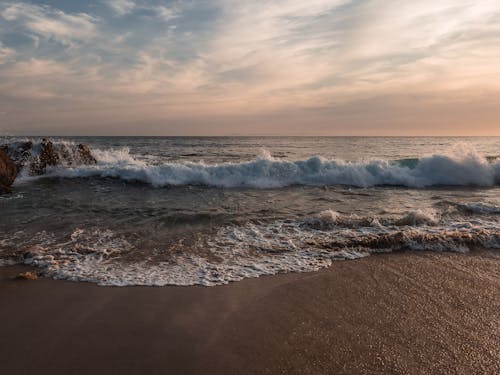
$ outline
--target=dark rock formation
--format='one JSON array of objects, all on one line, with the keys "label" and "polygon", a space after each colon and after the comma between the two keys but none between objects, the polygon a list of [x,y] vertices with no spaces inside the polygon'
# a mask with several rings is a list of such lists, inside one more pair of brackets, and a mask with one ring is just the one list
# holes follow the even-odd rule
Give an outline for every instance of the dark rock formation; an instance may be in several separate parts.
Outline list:
[{"label": "dark rock formation", "polygon": [[82,164],[88,165],[95,164],[97,163],[96,159],[92,156],[91,152],[88,146],[84,144],[79,144],[76,151],[76,155],[79,160],[78,161]]},{"label": "dark rock formation", "polygon": [[74,145],[61,142],[57,144],[45,138],[39,143],[29,142],[15,142],[8,145],[0,146],[0,149],[6,152],[14,162],[17,167],[17,171],[24,169],[28,170],[30,175],[44,175],[48,166],[63,166],[72,167],[80,165],[87,165],[96,164],[97,162],[93,156],[90,149],[87,145],[83,144]]},{"label": "dark rock formation", "polygon": [[17,175],[18,171],[16,165],[4,151],[0,149],[0,194],[10,192],[10,187],[14,181]]},{"label": "dark rock formation", "polygon": [[6,154],[8,154],[17,167],[18,173],[22,168],[29,160],[31,156],[31,149],[33,148],[33,144],[30,140],[26,142],[22,142],[16,143],[11,147],[11,145],[4,145],[0,147]]},{"label": "dark rock formation", "polygon": [[57,153],[52,142],[46,139],[42,139],[42,149],[40,157],[40,160],[47,165],[55,166],[59,164],[60,160],[58,153]]},{"label": "dark rock formation", "polygon": [[41,150],[37,160],[31,164],[30,171],[32,175],[41,175],[45,173],[47,166],[56,166],[60,164],[60,159],[59,155],[55,149],[52,142],[44,138],[41,143]]}]

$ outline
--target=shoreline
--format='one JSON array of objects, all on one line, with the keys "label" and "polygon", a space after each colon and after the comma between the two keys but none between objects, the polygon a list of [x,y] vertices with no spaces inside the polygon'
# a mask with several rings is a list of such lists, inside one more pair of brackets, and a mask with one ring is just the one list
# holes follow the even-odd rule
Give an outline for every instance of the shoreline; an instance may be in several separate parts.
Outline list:
[{"label": "shoreline", "polygon": [[103,374],[116,373],[139,374],[247,374],[400,373],[469,373],[500,374],[500,253],[492,251],[474,251],[468,254],[412,252],[373,255],[362,259],[334,262],[331,267],[313,273],[293,273],[250,279],[215,287],[111,287],[42,278],[34,281],[12,279],[26,266],[0,267],[0,358],[3,374]]}]

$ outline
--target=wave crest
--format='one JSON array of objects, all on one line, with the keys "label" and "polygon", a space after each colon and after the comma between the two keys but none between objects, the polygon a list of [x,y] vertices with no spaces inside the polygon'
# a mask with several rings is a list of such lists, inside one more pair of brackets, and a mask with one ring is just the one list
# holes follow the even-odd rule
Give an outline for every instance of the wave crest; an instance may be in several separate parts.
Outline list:
[{"label": "wave crest", "polygon": [[310,185],[314,186],[333,185],[342,185],[358,187],[387,186],[403,186],[417,188],[442,185],[453,186],[494,186],[500,184],[500,159],[489,160],[470,146],[461,144],[441,154],[437,154],[416,159],[411,159],[411,163],[403,161],[393,161],[377,159],[362,161],[329,160],[317,155],[304,160],[287,161],[274,159],[269,153],[263,153],[257,158],[251,161],[233,163],[207,164],[203,162],[179,162],[143,161],[131,155],[128,149],[92,150],[92,155],[98,161],[96,165],[69,164],[48,167],[44,176],[72,178],[83,177],[117,178],[127,181],[136,181],[150,184],[156,187],[191,185],[200,185],[223,187],[279,188],[294,185]]}]

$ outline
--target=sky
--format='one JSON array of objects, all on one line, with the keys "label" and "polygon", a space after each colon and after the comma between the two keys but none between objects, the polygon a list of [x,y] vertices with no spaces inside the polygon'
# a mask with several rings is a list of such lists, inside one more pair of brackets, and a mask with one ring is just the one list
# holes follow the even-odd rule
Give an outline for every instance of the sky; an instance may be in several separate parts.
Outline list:
[{"label": "sky", "polygon": [[35,135],[437,135],[500,135],[500,2],[496,0],[370,0],[251,0],[171,1],[117,0],[72,1],[58,0],[0,1],[0,134]]}]

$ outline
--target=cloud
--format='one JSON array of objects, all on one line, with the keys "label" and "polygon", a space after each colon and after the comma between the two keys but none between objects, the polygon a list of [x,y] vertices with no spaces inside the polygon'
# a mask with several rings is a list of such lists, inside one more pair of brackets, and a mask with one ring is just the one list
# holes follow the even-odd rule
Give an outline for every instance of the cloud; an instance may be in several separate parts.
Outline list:
[{"label": "cloud", "polygon": [[179,16],[179,9],[175,6],[171,6],[151,4],[147,2],[138,3],[132,0],[106,0],[105,3],[117,16],[122,16],[133,13],[136,10],[141,11],[147,11],[153,13],[157,17],[165,21],[169,21]]},{"label": "cloud", "polygon": [[159,5],[152,8],[152,9],[157,16],[162,19],[166,21],[169,21],[179,16],[179,10],[173,7],[168,7],[163,5]]},{"label": "cloud", "polygon": [[95,36],[97,19],[85,13],[69,14],[59,10],[46,6],[18,2],[9,4],[1,11],[0,15],[6,20],[10,22],[18,22],[27,29],[37,35],[52,39],[64,44],[71,44],[73,40],[82,41],[86,41]]},{"label": "cloud", "polygon": [[117,15],[122,16],[127,14],[131,12],[136,6],[135,2],[131,0],[107,0],[106,3]]},{"label": "cloud", "polygon": [[0,65],[5,63],[14,59],[16,54],[15,50],[12,49],[4,46],[2,42],[0,40]]},{"label": "cloud", "polygon": [[[4,99],[28,103],[44,102],[43,114],[48,101],[64,101],[69,119],[72,109],[76,113],[81,107],[124,120],[134,111],[156,121],[178,118],[193,119],[231,117],[236,123],[238,118],[272,119],[276,122],[312,118],[321,123],[324,132],[330,120],[383,123],[384,108],[398,119],[421,115],[426,107],[437,118],[441,107],[452,120],[455,107],[456,113],[483,105],[491,123],[492,108],[500,108],[500,64],[500,5],[495,1],[467,2],[424,0],[413,2],[390,0],[357,1],[353,0],[280,0],[246,1],[218,0],[203,2],[181,1],[106,1],[94,7],[76,1],[70,11],[34,3],[10,2],[0,6],[0,34],[9,48],[0,44],[0,89]],[[115,15],[127,15],[126,22]]]},{"label": "cloud", "polygon": [[0,90],[3,92],[8,92],[10,97],[34,99],[37,100],[54,98],[58,97],[62,87],[62,83],[70,77],[70,70],[64,65],[52,60],[44,60],[32,58],[31,60],[18,62],[0,71]]},{"label": "cloud", "polygon": [[312,108],[316,107],[345,105],[381,96],[404,94],[418,95],[428,101],[435,101],[439,96],[441,101],[472,98],[485,93],[498,91],[500,86],[495,78],[500,72],[498,61],[500,38],[500,5],[490,2],[457,4],[453,1],[444,0],[439,2],[425,0],[415,3],[402,3],[398,1],[344,2],[313,1],[309,9],[304,9],[301,3],[293,1],[274,1],[263,4],[246,2],[246,6],[233,7],[229,1],[222,2],[228,22],[222,23],[206,55],[219,73],[213,84],[222,88],[227,93],[240,91],[255,98],[263,98],[267,104],[274,103],[276,108],[299,106]]}]

